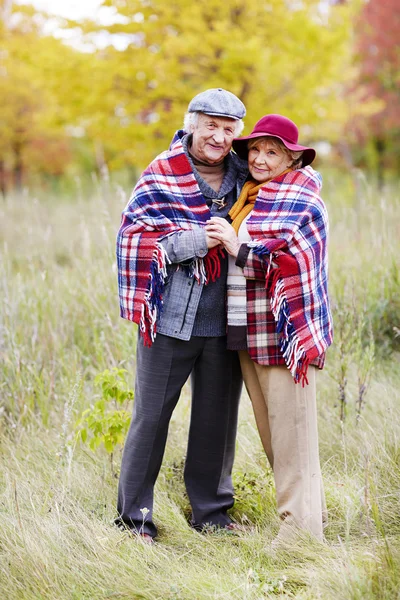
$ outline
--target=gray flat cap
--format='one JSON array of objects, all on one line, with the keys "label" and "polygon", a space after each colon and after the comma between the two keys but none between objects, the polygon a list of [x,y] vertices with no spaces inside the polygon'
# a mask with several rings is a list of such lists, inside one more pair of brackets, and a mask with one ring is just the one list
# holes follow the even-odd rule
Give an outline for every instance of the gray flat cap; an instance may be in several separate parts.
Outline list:
[{"label": "gray flat cap", "polygon": [[201,112],[210,115],[219,116],[238,120],[243,118],[246,113],[245,107],[241,100],[232,93],[221,88],[212,88],[200,93],[193,98],[189,104],[188,108],[188,112]]}]

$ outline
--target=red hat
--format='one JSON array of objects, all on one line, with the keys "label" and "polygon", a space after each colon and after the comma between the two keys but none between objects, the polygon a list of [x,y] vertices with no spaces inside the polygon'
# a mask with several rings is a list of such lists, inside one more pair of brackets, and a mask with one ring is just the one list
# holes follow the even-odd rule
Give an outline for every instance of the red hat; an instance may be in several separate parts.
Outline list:
[{"label": "red hat", "polygon": [[233,144],[233,148],[240,158],[247,160],[248,156],[248,140],[265,136],[271,136],[279,138],[287,148],[294,151],[303,151],[302,164],[304,166],[311,164],[316,155],[316,151],[311,148],[303,146],[298,144],[298,129],[294,122],[284,116],[276,114],[270,114],[263,117],[258,121],[250,135],[234,139]]}]

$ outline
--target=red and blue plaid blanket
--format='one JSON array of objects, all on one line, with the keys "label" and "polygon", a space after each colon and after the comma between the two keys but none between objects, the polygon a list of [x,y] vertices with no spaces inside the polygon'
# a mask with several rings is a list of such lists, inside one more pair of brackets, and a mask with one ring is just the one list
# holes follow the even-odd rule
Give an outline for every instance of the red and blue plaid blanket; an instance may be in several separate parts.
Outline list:
[{"label": "red and blue plaid blanket", "polygon": [[263,364],[264,343],[267,332],[263,330],[262,324],[265,320],[267,287],[272,312],[275,320],[280,346],[284,359],[296,382],[307,383],[306,372],[310,363],[318,364],[318,358],[323,357],[326,350],[332,342],[332,323],[327,286],[328,269],[327,248],[328,218],[326,208],[320,196],[321,176],[309,166],[279,177],[267,183],[260,191],[246,227],[253,241],[249,243],[252,251],[249,256],[253,272],[264,273],[265,285],[248,285],[248,322],[254,325],[248,329],[248,350],[252,359]]},{"label": "red and blue plaid blanket", "polygon": [[[201,193],[189,162],[186,156],[181,141],[176,141],[169,150],[159,155],[141,175],[123,212],[121,224],[117,237],[117,255],[120,313],[122,317],[137,323],[145,344],[150,345],[154,340],[156,332],[156,322],[162,308],[162,296],[168,259],[160,240],[176,232],[204,226],[206,220],[210,218],[210,212]],[[219,252],[218,248],[212,248],[204,258],[195,258],[189,265],[184,267],[188,274],[204,285],[216,279],[220,273]]]}]

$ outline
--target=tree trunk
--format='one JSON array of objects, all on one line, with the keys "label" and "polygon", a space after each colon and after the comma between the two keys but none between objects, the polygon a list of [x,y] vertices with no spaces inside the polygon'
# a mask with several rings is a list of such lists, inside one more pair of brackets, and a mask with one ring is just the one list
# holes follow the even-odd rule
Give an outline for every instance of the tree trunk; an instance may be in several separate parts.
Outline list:
[{"label": "tree trunk", "polygon": [[22,144],[19,142],[15,142],[14,147],[14,185],[18,191],[22,190],[23,169],[22,156]]},{"label": "tree trunk", "polygon": [[6,195],[6,176],[5,169],[4,160],[0,159],[0,190],[1,194],[5,199]]},{"label": "tree trunk", "polygon": [[377,138],[375,141],[375,146],[377,154],[377,178],[378,188],[381,189],[383,188],[384,180],[384,162],[385,152],[386,146],[384,138]]}]

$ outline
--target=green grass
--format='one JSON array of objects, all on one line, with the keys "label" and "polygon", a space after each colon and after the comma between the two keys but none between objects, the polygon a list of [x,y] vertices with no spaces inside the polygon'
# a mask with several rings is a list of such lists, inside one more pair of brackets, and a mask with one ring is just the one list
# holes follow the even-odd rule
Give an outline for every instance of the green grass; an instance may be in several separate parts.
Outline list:
[{"label": "green grass", "polygon": [[[115,511],[117,480],[112,474],[109,457],[101,448],[94,453],[74,441],[74,424],[79,414],[97,399],[94,376],[115,366],[126,368],[131,386],[134,380],[136,327],[119,319],[114,252],[115,235],[126,197],[116,185],[107,196],[96,188],[92,197],[68,199],[29,194],[8,199],[0,204],[0,298],[0,400],[0,598],[6,600],[92,600],[113,598],[178,600],[291,598],[333,600],[400,599],[400,381],[399,198],[394,189],[379,194],[361,178],[326,177],[325,193],[331,220],[331,285],[337,341],[329,352],[326,369],[319,374],[318,391],[321,460],[330,519],[324,546],[306,538],[290,551],[273,554],[268,547],[278,528],[272,475],[262,451],[247,395],[242,398],[234,475],[237,498],[233,516],[251,526],[247,534],[197,534],[186,525],[189,511],[182,475],[190,408],[188,386],[173,416],[165,459],[156,489],[155,518],[160,532],[159,543],[152,548],[136,542],[112,526]],[[364,379],[368,389],[359,415],[356,407]],[[118,468],[121,453],[119,449],[113,461]],[[365,360],[372,347],[374,359]],[[343,407],[346,421],[339,420]]]}]

